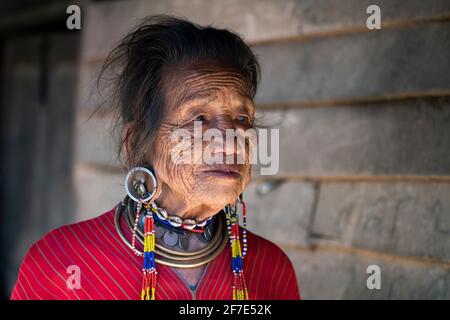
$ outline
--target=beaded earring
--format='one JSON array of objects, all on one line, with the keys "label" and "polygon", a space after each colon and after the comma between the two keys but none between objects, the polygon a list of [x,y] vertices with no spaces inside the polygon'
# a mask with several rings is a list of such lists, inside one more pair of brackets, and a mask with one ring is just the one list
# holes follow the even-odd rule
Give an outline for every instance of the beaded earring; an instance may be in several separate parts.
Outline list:
[{"label": "beaded earring", "polygon": [[143,253],[144,257],[143,278],[141,297],[142,300],[155,300],[156,282],[157,274],[155,262],[155,235],[153,213],[151,207],[148,205],[146,205],[146,213],[144,223],[144,249]]},{"label": "beaded earring", "polygon": [[[139,256],[143,256],[143,277],[141,295],[141,300],[155,300],[157,273],[155,261],[155,235],[153,213],[152,203],[151,201],[155,195],[158,186],[156,177],[150,167],[135,167],[129,171],[125,179],[125,189],[130,198],[137,202],[136,209],[136,215],[133,227],[132,240],[132,248],[134,253]],[[144,249],[142,254],[136,248],[136,234],[141,212],[143,206],[145,211],[144,224]],[[149,175],[155,189],[150,193],[148,193],[145,186],[145,179],[144,175]]]},{"label": "beaded earring", "polygon": [[249,298],[245,278],[243,271],[243,259],[247,252],[247,235],[246,228],[247,230],[246,215],[246,206],[242,199],[242,193],[236,202],[242,205],[243,225],[243,247],[241,251],[241,246],[239,232],[239,217],[236,206],[228,205],[225,208],[227,223],[228,234],[232,253],[232,260],[233,282],[232,290],[233,300],[248,300]]}]

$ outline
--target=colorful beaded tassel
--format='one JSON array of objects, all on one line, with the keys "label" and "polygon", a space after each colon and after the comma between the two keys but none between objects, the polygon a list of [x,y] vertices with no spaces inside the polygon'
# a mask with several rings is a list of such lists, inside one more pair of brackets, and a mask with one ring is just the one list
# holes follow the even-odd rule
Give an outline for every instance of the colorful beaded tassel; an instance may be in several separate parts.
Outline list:
[{"label": "colorful beaded tassel", "polygon": [[155,237],[154,224],[153,213],[150,206],[146,206],[146,214],[144,222],[144,254],[143,282],[141,296],[141,300],[155,300],[156,283],[157,275],[155,260]]},{"label": "colorful beaded tassel", "polygon": [[248,292],[243,271],[243,259],[246,253],[247,246],[246,229],[246,215],[245,204],[241,201],[243,205],[243,215],[244,225],[243,234],[244,252],[241,251],[241,247],[239,233],[239,221],[237,211],[237,209],[229,205],[225,208],[225,210],[227,221],[228,234],[232,251],[233,284],[232,289],[233,300],[249,300]]},{"label": "colorful beaded tassel", "polygon": [[[157,273],[155,259],[155,238],[154,219],[153,214],[157,214],[156,210],[151,203],[146,203],[138,202],[136,206],[136,216],[133,230],[132,241],[132,247],[135,254],[139,256],[143,256],[144,261],[143,272],[143,278],[141,296],[141,300],[155,300]],[[241,246],[239,232],[239,216],[237,212],[237,207],[228,205],[224,209],[226,216],[229,241],[231,246],[232,256],[232,267],[233,275],[232,296],[233,300],[248,300],[249,296],[243,271],[243,259],[247,252],[247,238],[246,207],[241,196],[237,201],[242,205],[243,215],[243,247],[241,251]],[[144,226],[144,248],[143,253],[139,252],[135,246],[136,240],[136,233],[141,212],[143,206],[145,211]]]}]

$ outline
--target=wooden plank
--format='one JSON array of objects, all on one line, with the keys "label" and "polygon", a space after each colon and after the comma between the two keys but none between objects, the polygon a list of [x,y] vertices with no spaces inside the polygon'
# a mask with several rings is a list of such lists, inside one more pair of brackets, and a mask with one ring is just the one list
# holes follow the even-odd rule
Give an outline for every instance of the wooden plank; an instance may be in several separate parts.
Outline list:
[{"label": "wooden plank", "polygon": [[260,59],[262,67],[262,79],[255,102],[264,104],[287,103],[296,103],[304,101],[312,101],[358,99],[398,94],[450,89],[450,61],[447,56],[450,51],[450,22],[404,29],[394,29],[329,38],[317,39],[305,42],[294,42],[259,46],[254,49]]},{"label": "wooden plank", "polygon": [[[281,111],[266,111],[260,114],[259,122],[279,130],[280,139],[279,150],[279,176],[309,176],[316,177],[360,175],[364,176],[409,175],[450,175],[450,129],[450,98],[440,99],[426,99],[410,100],[406,102],[344,107],[331,107]],[[255,173],[259,172],[259,168],[255,168]]]},{"label": "wooden plank", "polygon": [[261,182],[250,183],[248,188],[244,191],[244,200],[247,206],[248,226],[249,230],[268,239],[273,242],[294,245],[307,245],[309,242],[309,232],[311,219],[314,209],[316,193],[315,185],[312,183],[306,183],[290,182],[278,184],[274,184]]},{"label": "wooden plank", "polygon": [[[432,266],[399,261],[384,260],[384,259],[337,252],[317,250],[311,251],[299,251],[287,249],[285,250],[295,267],[302,297],[304,299],[396,299],[450,299],[450,275],[447,268],[438,266]],[[369,265],[378,265],[381,272],[381,288],[372,290],[367,289],[367,279],[371,274],[366,273]]]},{"label": "wooden plank", "polygon": [[[217,0],[184,2],[171,0],[165,1],[151,1],[139,0],[130,2],[100,2],[90,3],[86,14],[85,23],[87,29],[83,55],[83,60],[89,61],[103,59],[107,51],[143,17],[155,14],[172,14],[185,17],[195,22],[205,25],[211,24],[221,28],[228,28],[241,34],[247,41],[255,42],[288,37],[319,35],[365,28],[368,15],[365,11],[369,5],[374,4],[372,0],[340,0],[338,3],[332,0],[232,0],[227,1]],[[375,3],[381,7],[382,21],[388,24],[393,22],[423,19],[450,13],[450,3],[445,0],[434,0],[425,2],[420,0],[381,0]]]},{"label": "wooden plank", "polygon": [[317,238],[338,242],[350,247],[364,248],[380,252],[385,252],[396,255],[411,256],[438,259],[445,261],[450,261],[450,217],[448,213],[450,209],[450,183],[419,183],[415,184],[403,183],[388,184],[380,183],[326,183],[321,185],[319,198],[312,231]]}]

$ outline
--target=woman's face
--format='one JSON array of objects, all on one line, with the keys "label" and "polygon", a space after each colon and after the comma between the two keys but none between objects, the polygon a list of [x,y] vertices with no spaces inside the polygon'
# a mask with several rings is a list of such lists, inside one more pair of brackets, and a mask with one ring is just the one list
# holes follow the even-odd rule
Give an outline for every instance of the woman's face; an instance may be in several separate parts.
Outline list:
[{"label": "woman's face", "polygon": [[[154,168],[162,187],[161,195],[173,201],[182,201],[190,207],[198,207],[205,206],[218,211],[229,203],[234,203],[239,195],[248,185],[251,173],[251,166],[248,154],[248,141],[243,148],[238,148],[238,143],[226,144],[225,129],[241,129],[245,131],[253,128],[255,108],[247,87],[240,74],[212,65],[202,65],[171,73],[165,82],[165,91],[167,114],[157,135],[152,153],[148,155],[149,162]],[[192,152],[188,160],[181,163],[174,162],[173,152],[180,149],[180,143],[184,152]],[[219,132],[223,134],[223,143],[215,144],[213,148],[210,139],[203,139],[208,131],[215,134]],[[183,140],[174,139],[174,132],[189,133],[189,140],[184,136]],[[203,152],[194,152],[195,146],[199,146]],[[237,155],[240,155],[244,162],[237,163]],[[202,220],[208,216],[195,217]],[[233,164],[229,164],[231,158],[234,158]],[[222,140],[212,140],[218,142]],[[218,160],[222,159],[222,164]]]}]

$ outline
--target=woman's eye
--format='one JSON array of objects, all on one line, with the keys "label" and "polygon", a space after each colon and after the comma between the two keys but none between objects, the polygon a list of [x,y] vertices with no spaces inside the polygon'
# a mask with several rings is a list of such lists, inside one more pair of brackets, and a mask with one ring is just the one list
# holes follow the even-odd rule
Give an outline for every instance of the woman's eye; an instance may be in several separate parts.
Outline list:
[{"label": "woman's eye", "polygon": [[250,120],[248,116],[241,115],[238,117],[238,121],[244,123],[250,123]]},{"label": "woman's eye", "polygon": [[196,121],[204,121],[205,120],[205,116],[203,115],[199,115],[193,120]]}]

